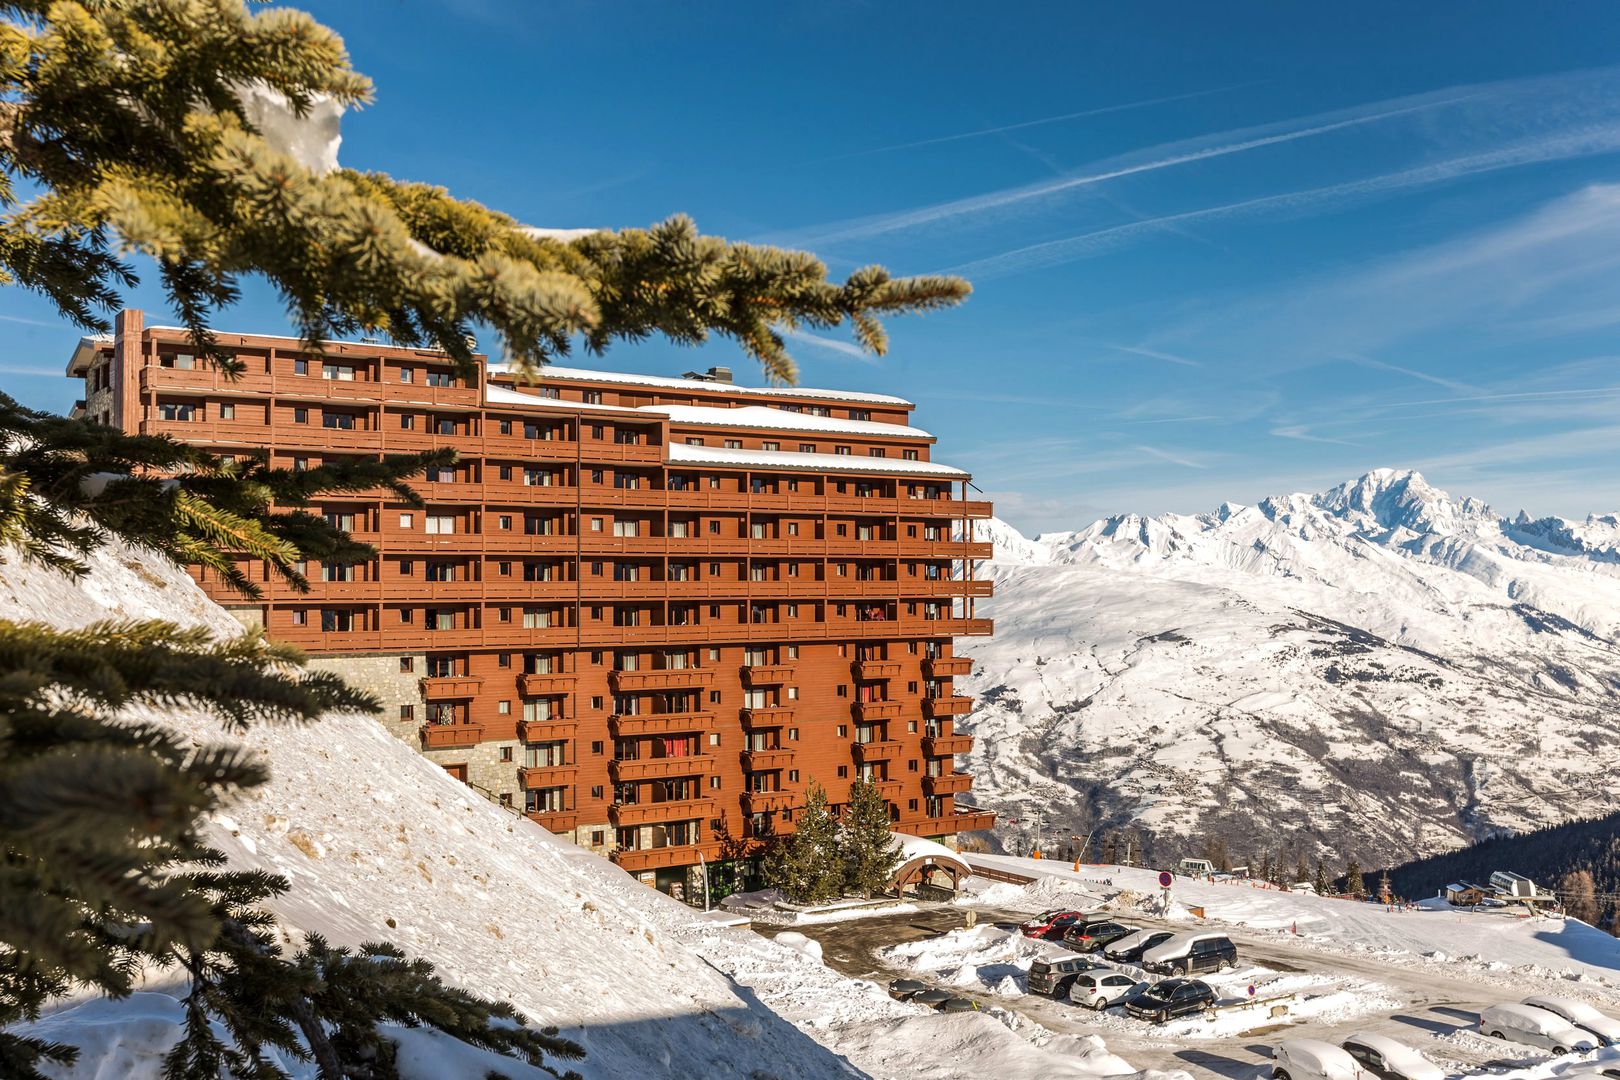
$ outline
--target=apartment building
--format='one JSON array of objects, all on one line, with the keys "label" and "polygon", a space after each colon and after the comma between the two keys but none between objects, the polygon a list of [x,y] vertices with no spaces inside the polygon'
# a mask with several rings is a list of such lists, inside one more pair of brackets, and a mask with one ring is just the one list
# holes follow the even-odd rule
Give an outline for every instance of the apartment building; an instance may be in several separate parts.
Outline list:
[{"label": "apartment building", "polygon": [[538,385],[518,385],[502,364],[481,361],[476,376],[460,377],[442,352],[335,341],[312,353],[295,338],[221,333],[218,339],[246,368],[234,381],[194,356],[181,330],[145,326],[141,311],[120,313],[114,335],[81,339],[67,373],[86,382],[82,413],[130,432],[163,433],[226,455],[268,451],[274,464],[297,469],[337,458],[453,447],[458,459],[414,484],[427,505],[413,508],[382,490],[327,500],[319,512],[379,552],[369,563],[304,567],[313,587],[303,595],[244,563],[265,596],[249,604],[197,570],[198,581],[245,622],[298,645],[384,701],[388,727],[454,775],[558,834],[606,855],[650,885],[691,897],[695,869],[789,831],[812,781],[839,807],[857,778],[880,786],[896,830],[943,840],[993,825],[993,815],[962,805],[973,780],[953,763],[972,743],[954,727],[971,703],[954,688],[971,663],[955,653],[955,638],[992,632],[973,607],[991,588],[971,573],[990,545],[968,541],[967,523],[991,515],[990,503],[969,499],[969,475],[932,459],[935,438],[910,424],[913,404],[897,397],[830,390],[736,387],[725,368],[667,378],[549,366]]}]

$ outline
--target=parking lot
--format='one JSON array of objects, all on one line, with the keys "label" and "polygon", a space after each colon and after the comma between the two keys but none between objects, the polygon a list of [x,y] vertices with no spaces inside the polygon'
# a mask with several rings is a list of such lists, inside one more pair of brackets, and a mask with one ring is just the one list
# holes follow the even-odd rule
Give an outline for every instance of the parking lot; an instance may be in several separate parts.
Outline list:
[{"label": "parking lot", "polygon": [[[1226,1000],[1243,999],[1250,984],[1264,997],[1273,988],[1296,995],[1288,1016],[1273,1020],[1262,1011],[1244,1020],[1215,1023],[1193,1016],[1159,1026],[1127,1018],[1118,1007],[1102,1013],[1027,992],[1028,959],[998,962],[996,949],[1027,954],[1028,945],[1002,939],[992,931],[948,937],[966,925],[969,908],[924,904],[915,912],[792,928],[821,943],[824,962],[843,973],[885,983],[897,977],[912,978],[978,1001],[982,1007],[1008,1009],[1059,1033],[1102,1035],[1111,1050],[1139,1068],[1175,1069],[1252,1080],[1268,1069],[1273,1045],[1285,1038],[1307,1037],[1336,1042],[1356,1032],[1386,1035],[1419,1049],[1448,1071],[1522,1067],[1546,1057],[1539,1051],[1491,1040],[1470,1031],[1481,1008],[1536,992],[1536,987],[1517,988],[1469,971],[1439,972],[1389,963],[1372,956],[1330,954],[1271,935],[1229,931],[1240,953],[1235,971],[1202,977]],[[901,953],[928,954],[930,941],[947,948],[956,940],[978,945],[989,960],[968,979],[968,968],[950,971],[948,981],[918,968],[913,958],[884,956],[884,949],[915,942]],[[975,910],[976,925],[1012,928],[1036,912],[1005,909]],[[1128,917],[1124,920],[1143,927],[1165,925],[1150,918]],[[1049,941],[1044,947],[1059,955],[1063,948]]]}]

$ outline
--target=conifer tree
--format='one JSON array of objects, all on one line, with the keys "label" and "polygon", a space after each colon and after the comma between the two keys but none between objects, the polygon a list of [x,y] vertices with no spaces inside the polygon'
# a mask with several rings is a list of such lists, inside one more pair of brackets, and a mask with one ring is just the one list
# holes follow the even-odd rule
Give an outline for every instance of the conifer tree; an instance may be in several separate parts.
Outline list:
[{"label": "conifer tree", "polygon": [[839,834],[845,872],[844,889],[846,893],[869,897],[890,888],[902,858],[891,830],[887,804],[874,784],[858,780],[850,786],[850,797]]},{"label": "conifer tree", "polygon": [[372,84],[352,69],[341,38],[303,13],[277,6],[254,9],[241,0],[99,0],[89,3],[13,0],[0,4],[0,167],[0,274],[53,300],[65,317],[90,330],[106,330],[105,313],[136,280],[122,253],[130,249],[155,259],[162,286],[200,353],[233,368],[206,328],[210,314],[236,300],[242,275],[260,274],[276,288],[310,342],[363,332],[385,333],[401,344],[437,346],[470,363],[469,331],[477,322],[492,326],[523,370],[568,352],[573,338],[598,353],[614,341],[660,334],[679,344],[697,344],[716,334],[732,339],[776,378],[790,382],[795,372],[781,333],[804,325],[831,329],[848,320],[860,346],[878,354],[887,348],[880,317],[952,305],[969,292],[961,279],[939,276],[899,279],[868,265],[837,284],[813,255],[704,237],[679,214],[650,228],[574,235],[532,227],[432,186],[337,166],[333,133],[341,108],[370,101]]},{"label": "conifer tree", "polygon": [[1313,882],[1314,889],[1319,896],[1325,896],[1329,894],[1329,884],[1324,866],[1320,858],[1315,860],[1315,868]]},{"label": "conifer tree", "polygon": [[1352,857],[1347,864],[1345,874],[1345,892],[1357,900],[1363,899],[1366,895],[1366,889],[1358,861]]},{"label": "conifer tree", "polygon": [[779,839],[767,850],[761,871],[767,885],[781,889],[788,898],[798,903],[811,905],[824,903],[841,895],[845,878],[838,823],[829,812],[825,791],[819,784],[811,783],[807,791],[805,807],[797,813],[794,833]]},{"label": "conifer tree", "polygon": [[1309,870],[1304,852],[1301,850],[1297,855],[1294,870],[1294,879],[1288,884],[1303,883],[1309,880]]}]

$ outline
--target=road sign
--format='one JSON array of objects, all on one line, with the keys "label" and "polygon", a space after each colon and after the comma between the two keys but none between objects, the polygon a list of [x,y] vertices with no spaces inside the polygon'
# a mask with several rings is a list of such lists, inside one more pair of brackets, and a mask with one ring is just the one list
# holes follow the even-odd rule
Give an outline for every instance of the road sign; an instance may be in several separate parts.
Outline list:
[{"label": "road sign", "polygon": [[1257,986],[1254,984],[1249,984],[1247,988],[1248,996],[1253,997],[1257,995]]},{"label": "road sign", "polygon": [[1158,880],[1161,887],[1167,889],[1171,887],[1173,882],[1173,875],[1167,871],[1162,871],[1159,875]]}]

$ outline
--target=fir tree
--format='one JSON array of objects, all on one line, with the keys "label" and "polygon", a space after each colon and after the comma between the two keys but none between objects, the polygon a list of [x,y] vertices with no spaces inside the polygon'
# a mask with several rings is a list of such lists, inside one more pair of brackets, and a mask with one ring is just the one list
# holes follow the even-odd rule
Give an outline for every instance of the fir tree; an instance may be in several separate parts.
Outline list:
[{"label": "fir tree", "polygon": [[1313,886],[1318,896],[1328,896],[1330,891],[1330,886],[1323,863],[1319,857],[1315,861],[1315,867],[1313,881]]},{"label": "fir tree", "polygon": [[767,885],[779,888],[793,902],[813,905],[827,902],[841,895],[845,878],[837,821],[829,813],[824,788],[812,782],[807,791],[805,807],[797,813],[794,833],[779,839],[767,850],[762,867],[762,875]]},{"label": "fir tree", "polygon": [[891,831],[887,804],[874,784],[857,780],[850,788],[850,798],[842,824],[840,840],[845,872],[844,892],[867,897],[888,890],[893,884],[894,876],[903,859]]},{"label": "fir tree", "polygon": [[1363,899],[1366,895],[1366,890],[1358,860],[1351,858],[1347,864],[1345,874],[1345,892],[1357,900]]},{"label": "fir tree", "polygon": [[592,352],[657,333],[680,344],[697,344],[716,334],[730,338],[784,382],[795,374],[781,332],[803,326],[830,328],[848,321],[860,346],[878,354],[887,348],[880,316],[954,305],[969,292],[962,280],[939,276],[895,280],[882,267],[864,267],[837,284],[813,255],[704,237],[681,215],[649,228],[561,238],[429,185],[338,167],[281,134],[314,110],[370,101],[372,84],[352,69],[341,38],[308,16],[279,6],[256,10],[240,0],[187,3],[111,0],[89,4],[12,0],[0,31],[0,79],[6,103],[0,114],[0,269],[9,281],[43,294],[76,324],[98,332],[136,275],[119,253],[132,249],[157,261],[161,285],[200,353],[233,368],[206,328],[211,313],[237,299],[239,278],[253,272],[273,283],[309,341],[369,332],[385,333],[401,344],[437,346],[470,363],[469,329],[478,321],[492,326],[523,370],[566,353],[576,334]]}]

